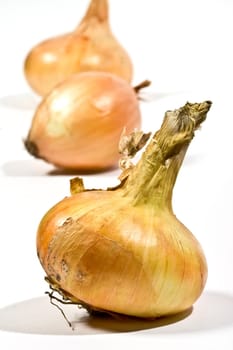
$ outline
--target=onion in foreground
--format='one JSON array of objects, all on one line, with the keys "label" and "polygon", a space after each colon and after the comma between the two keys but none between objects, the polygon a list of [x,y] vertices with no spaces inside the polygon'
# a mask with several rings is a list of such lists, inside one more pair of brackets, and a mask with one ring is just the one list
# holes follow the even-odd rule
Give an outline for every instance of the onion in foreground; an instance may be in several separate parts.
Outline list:
[{"label": "onion in foreground", "polygon": [[[175,216],[172,209],[172,193],[176,178],[188,147],[196,130],[205,119],[212,102],[207,101],[202,103],[187,103],[179,109],[166,112],[161,128],[152,138],[138,163],[124,170],[120,186],[106,190],[85,190],[81,179],[77,178],[71,181],[71,196],[64,199],[48,211],[42,219],[37,231],[37,252],[50,284],[66,299],[90,309],[145,318],[153,318],[177,313],[189,309],[202,293],[207,279],[207,264],[202,248],[194,236]],[[132,134],[124,144],[125,151],[137,148],[137,134]]]},{"label": "onion in foreground", "polygon": [[80,23],[74,31],[48,39],[38,44],[29,51],[24,63],[24,71],[27,81],[33,90],[40,95],[44,96],[52,90],[56,85],[64,80],[72,74],[88,71],[101,71],[113,73],[131,83],[133,72],[133,65],[127,52],[120,44],[113,34],[110,27],[108,9],[108,0],[91,0],[86,13]]}]

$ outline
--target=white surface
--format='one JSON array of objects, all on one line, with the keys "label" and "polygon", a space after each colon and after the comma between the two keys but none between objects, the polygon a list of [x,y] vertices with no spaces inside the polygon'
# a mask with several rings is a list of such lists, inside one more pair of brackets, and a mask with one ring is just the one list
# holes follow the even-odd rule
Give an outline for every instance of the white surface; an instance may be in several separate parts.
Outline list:
[{"label": "white surface", "polygon": [[[43,294],[47,287],[43,279],[44,274],[37,259],[35,249],[35,232],[40,219],[48,208],[69,193],[69,179],[71,175],[58,174],[52,166],[29,156],[24,149],[22,139],[26,136],[34,110],[39,100],[30,90],[25,81],[22,72],[23,59],[30,48],[39,41],[50,36],[68,31],[75,27],[89,1],[63,0],[38,1],[34,0],[0,0],[0,37],[1,47],[0,70],[0,195],[1,220],[0,241],[0,349],[52,349],[85,349],[93,344],[96,349],[126,347],[157,349],[207,349],[227,349],[233,349],[233,290],[232,267],[233,229],[233,161],[232,116],[232,89],[233,73],[232,64],[233,2],[229,0],[179,0],[137,1],[125,0],[111,1],[111,21],[115,34],[128,50],[135,62],[135,83],[148,78],[154,83],[147,91],[152,98],[151,102],[141,104],[144,130],[157,130],[167,109],[178,108],[187,101],[194,102],[210,99],[213,104],[207,120],[192,142],[175,187],[173,204],[175,213],[198,238],[206,254],[209,268],[209,275],[205,291],[189,316],[179,322],[152,328],[138,330],[138,325],[125,324],[127,332],[122,333],[121,324],[108,322],[94,324],[80,311],[69,311],[79,324],[74,333],[68,329],[58,310],[51,307]],[[86,186],[97,187],[115,184],[118,170],[110,172],[85,177]]]}]

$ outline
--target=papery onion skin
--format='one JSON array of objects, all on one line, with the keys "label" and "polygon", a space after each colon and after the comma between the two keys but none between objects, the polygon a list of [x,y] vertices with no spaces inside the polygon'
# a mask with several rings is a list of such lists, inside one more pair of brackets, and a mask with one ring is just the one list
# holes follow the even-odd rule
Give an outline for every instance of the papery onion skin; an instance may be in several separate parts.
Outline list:
[{"label": "papery onion skin", "polygon": [[110,73],[91,72],[87,72],[72,76],[58,86],[42,100],[35,113],[32,121],[29,133],[25,142],[25,145],[28,151],[35,156],[64,169],[76,169],[86,171],[98,171],[107,169],[116,166],[119,158],[118,147],[119,138],[124,128],[129,132],[133,131],[135,128],[140,129],[141,125],[141,115],[139,103],[137,96],[132,88],[122,79]]},{"label": "papery onion skin", "polygon": [[42,219],[37,232],[37,248],[38,256],[50,283],[63,297],[92,309],[145,318],[152,318],[174,314],[190,309],[201,294],[206,282],[208,271],[206,260],[200,244],[189,230],[174,215],[172,207],[172,194],[177,175],[194,132],[205,119],[211,105],[210,100],[199,104],[188,104],[177,110],[167,112],[160,130],[153,137],[138,163],[129,169],[126,177],[117,187],[104,190],[85,190],[81,180],[77,178],[77,188],[73,179],[71,183],[71,197],[65,198],[48,211]]},{"label": "papery onion skin", "polygon": [[40,224],[37,236],[37,247],[40,260],[49,278],[68,294],[73,301],[84,303],[98,309],[139,317],[151,318],[176,313],[187,310],[200,295],[204,287],[207,275],[207,267],[205,257],[199,244],[188,229],[178,221],[172,213],[156,213],[153,208],[132,208],[127,198],[122,197],[121,193],[99,191],[95,192],[85,192],[65,199],[49,211]]},{"label": "papery onion skin", "polygon": [[133,75],[133,65],[131,59],[126,51],[114,36],[111,31],[108,18],[108,4],[107,0],[92,0],[88,11],[77,28],[72,32],[54,37],[46,40],[36,45],[28,54],[24,63],[24,71],[26,79],[33,90],[39,95],[44,96],[52,90],[56,85],[64,80],[72,74],[88,71],[101,71],[113,73],[130,83]]}]

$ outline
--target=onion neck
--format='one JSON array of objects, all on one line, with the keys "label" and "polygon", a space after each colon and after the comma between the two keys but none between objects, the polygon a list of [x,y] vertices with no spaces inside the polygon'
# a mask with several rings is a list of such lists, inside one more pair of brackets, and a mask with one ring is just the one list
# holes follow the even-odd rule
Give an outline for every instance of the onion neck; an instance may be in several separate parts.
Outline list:
[{"label": "onion neck", "polygon": [[131,171],[123,186],[124,195],[132,198],[133,205],[149,204],[153,205],[156,209],[167,209],[172,211],[172,194],[178,173],[184,159],[186,152],[191,141],[194,136],[195,131],[206,118],[207,113],[211,106],[211,101],[206,101],[202,103],[187,103],[179,109],[172,111],[167,111],[164,118],[162,125],[159,131],[155,133],[138,163]]},{"label": "onion neck", "polygon": [[109,11],[108,0],[91,0],[91,1],[85,15],[84,16],[81,22],[81,23],[86,22],[92,19],[96,20],[100,22],[108,22],[109,16]]}]

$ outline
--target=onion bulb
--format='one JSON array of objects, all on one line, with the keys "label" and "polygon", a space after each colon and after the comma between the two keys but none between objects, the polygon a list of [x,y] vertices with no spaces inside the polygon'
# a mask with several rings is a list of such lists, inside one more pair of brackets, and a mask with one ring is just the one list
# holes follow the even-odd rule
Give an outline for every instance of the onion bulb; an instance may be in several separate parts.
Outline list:
[{"label": "onion bulb", "polygon": [[132,131],[136,128],[140,128],[141,122],[141,116],[138,98],[133,88],[124,80],[110,73],[92,72],[85,72],[71,76],[51,91],[42,101],[35,112],[27,138],[25,142],[26,149],[37,158],[41,158],[63,169],[73,169],[85,171],[101,171],[116,166],[119,158],[118,147],[118,143],[121,134],[124,128],[127,133]]},{"label": "onion bulb", "polygon": [[133,72],[133,66],[130,58],[128,54],[115,37],[112,32],[110,27],[108,9],[108,0],[91,0],[89,7],[85,15],[75,30],[71,32],[48,39],[40,43],[33,47],[25,58],[24,67],[24,71],[27,82],[36,93],[43,96],[52,90],[52,88],[72,74],[87,71],[104,71],[113,73],[131,83]]},{"label": "onion bulb", "polygon": [[[118,186],[104,190],[85,190],[82,179],[76,178],[71,181],[71,196],[62,200],[50,209],[41,220],[37,233],[37,248],[38,256],[51,286],[65,298],[89,309],[145,318],[154,318],[177,313],[188,310],[202,293],[207,277],[207,264],[202,248],[197,240],[184,224],[179,221],[172,210],[172,193],[176,179],[187,149],[194,135],[195,131],[204,120],[211,105],[210,100],[202,103],[187,103],[179,109],[166,112],[161,128],[153,136],[137,164],[123,171],[122,180]],[[131,150],[136,148],[141,139],[136,133],[128,137],[124,145],[125,154],[131,155]]]}]

